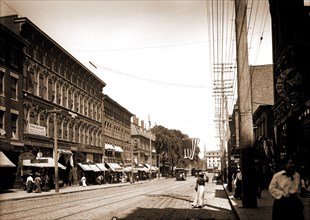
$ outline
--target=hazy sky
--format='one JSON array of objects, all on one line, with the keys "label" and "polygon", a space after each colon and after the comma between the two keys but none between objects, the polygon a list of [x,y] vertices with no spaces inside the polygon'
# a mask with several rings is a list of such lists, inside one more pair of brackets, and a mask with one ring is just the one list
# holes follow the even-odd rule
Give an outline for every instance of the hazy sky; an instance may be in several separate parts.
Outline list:
[{"label": "hazy sky", "polygon": [[[217,50],[215,43],[213,31],[222,25],[209,24],[217,20],[210,17],[217,14],[216,8],[221,6],[214,4],[218,1],[207,0],[159,1],[72,1],[48,1],[6,0],[1,2],[1,15],[16,14],[29,19],[99,77],[108,85],[102,91],[139,118],[147,122],[149,114],[152,125],[162,125],[170,129],[177,129],[190,136],[200,138],[200,145],[202,151],[205,145],[208,150],[217,148],[217,143],[214,120],[214,107],[212,93],[212,66],[214,62],[226,62],[226,60],[216,60],[215,54]],[[265,39],[270,37],[270,18],[266,21],[267,25],[262,28],[266,19],[255,19],[260,16],[269,16],[269,6],[267,0],[259,0],[258,6],[250,5],[253,9],[248,17],[252,22],[249,26],[250,42],[250,64],[271,64],[271,46],[270,41]],[[234,36],[223,31],[225,42],[234,42]],[[226,7],[224,14],[228,16],[232,8]],[[264,41],[259,42],[260,36],[264,31]],[[234,24],[232,17],[227,19],[228,23]],[[89,61],[96,65],[97,69],[90,65]],[[232,1],[223,1],[228,4],[232,5]],[[215,10],[209,10],[212,4]]]}]

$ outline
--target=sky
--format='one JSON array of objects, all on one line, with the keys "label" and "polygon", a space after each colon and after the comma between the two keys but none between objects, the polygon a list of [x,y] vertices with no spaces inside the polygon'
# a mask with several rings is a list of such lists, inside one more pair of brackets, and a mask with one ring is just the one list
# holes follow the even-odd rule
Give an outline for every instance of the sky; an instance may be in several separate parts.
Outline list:
[{"label": "sky", "polygon": [[[161,0],[135,1],[131,0],[123,1],[119,0],[115,1],[73,1],[55,1],[1,0],[1,16],[13,14],[17,14],[30,20],[107,84],[102,91],[118,103],[147,124],[151,121],[151,126],[161,125],[169,129],[176,129],[192,138],[200,138],[199,146],[201,151],[219,149],[215,119],[216,103],[213,93],[213,84],[215,77],[212,71],[215,63],[235,63],[236,56],[234,50],[234,24],[233,1],[191,0]],[[253,1],[249,0],[248,4],[249,62],[254,65],[267,64],[272,63],[270,19],[268,0]],[[230,108],[232,108],[236,98],[232,96]]]}]

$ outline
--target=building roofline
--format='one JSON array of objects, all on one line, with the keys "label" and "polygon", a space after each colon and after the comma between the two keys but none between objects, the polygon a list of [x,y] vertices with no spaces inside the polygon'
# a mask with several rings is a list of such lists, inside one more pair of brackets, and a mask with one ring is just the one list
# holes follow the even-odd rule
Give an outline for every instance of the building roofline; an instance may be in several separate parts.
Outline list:
[{"label": "building roofline", "polygon": [[75,62],[82,68],[86,71],[92,74],[98,81],[102,83],[103,87],[107,86],[106,85],[106,83],[90,70],[73,56],[65,49],[55,41],[40,28],[31,21],[26,17],[18,17],[18,15],[12,15],[8,16],[4,16],[6,17],[10,17],[14,18],[14,22],[17,23],[27,23],[30,25],[46,38],[57,47],[61,50],[69,57]]}]

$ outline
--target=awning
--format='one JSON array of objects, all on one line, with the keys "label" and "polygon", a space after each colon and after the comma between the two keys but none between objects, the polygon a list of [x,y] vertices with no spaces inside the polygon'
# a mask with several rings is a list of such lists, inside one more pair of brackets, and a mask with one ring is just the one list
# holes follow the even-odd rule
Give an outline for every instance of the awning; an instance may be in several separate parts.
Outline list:
[{"label": "awning", "polygon": [[107,171],[109,170],[105,167],[104,163],[96,163],[96,166],[102,171]]},{"label": "awning", "polygon": [[0,152],[0,167],[16,167],[16,165],[11,162],[1,150]]},{"label": "awning", "polygon": [[95,172],[102,172],[99,168],[99,167],[94,164],[89,164],[89,167]]},{"label": "awning", "polygon": [[117,172],[123,172],[123,166],[122,168],[119,164],[115,163],[106,163],[112,171]]},{"label": "awning", "polygon": [[[54,167],[55,165],[54,159],[49,157],[43,157],[39,158],[34,159],[36,160],[31,160],[29,159],[23,160],[23,166],[42,167],[40,168],[47,167]],[[58,168],[65,169],[66,169],[66,167],[59,163],[58,164]]]},{"label": "awning", "polygon": [[157,171],[158,169],[158,167],[152,166],[148,165],[150,164],[145,164],[145,166],[149,171],[151,166],[151,171]]},{"label": "awning", "polygon": [[148,169],[142,165],[138,165],[140,166],[135,166],[134,169],[137,169],[135,170],[139,171],[149,172],[149,169]]},{"label": "awning", "polygon": [[79,166],[85,171],[93,171],[93,169],[87,164],[78,163]]},{"label": "awning", "polygon": [[117,152],[122,153],[123,151],[121,147],[117,146],[115,146],[115,152]]},{"label": "awning", "polygon": [[105,150],[115,150],[115,148],[110,144],[105,143]]},{"label": "awning", "polygon": [[137,173],[137,170],[135,169],[132,170],[132,167],[125,167],[124,170],[124,172],[130,172]]}]

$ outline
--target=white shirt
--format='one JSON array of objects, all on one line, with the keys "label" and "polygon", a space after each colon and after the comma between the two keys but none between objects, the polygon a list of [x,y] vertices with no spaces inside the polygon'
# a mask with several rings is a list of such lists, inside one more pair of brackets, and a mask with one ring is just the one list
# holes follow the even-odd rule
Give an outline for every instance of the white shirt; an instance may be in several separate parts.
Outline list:
[{"label": "white shirt", "polygon": [[26,185],[28,182],[34,182],[33,177],[32,176],[28,176],[26,181]]},{"label": "white shirt", "polygon": [[283,170],[275,174],[274,174],[274,175],[270,183],[269,188],[269,192],[275,199],[279,199],[283,197],[289,197],[290,194],[293,194],[298,192],[298,188],[300,183],[300,176],[296,171],[293,176],[294,179],[292,181],[292,178],[287,176],[288,175],[282,175],[287,171]]}]

